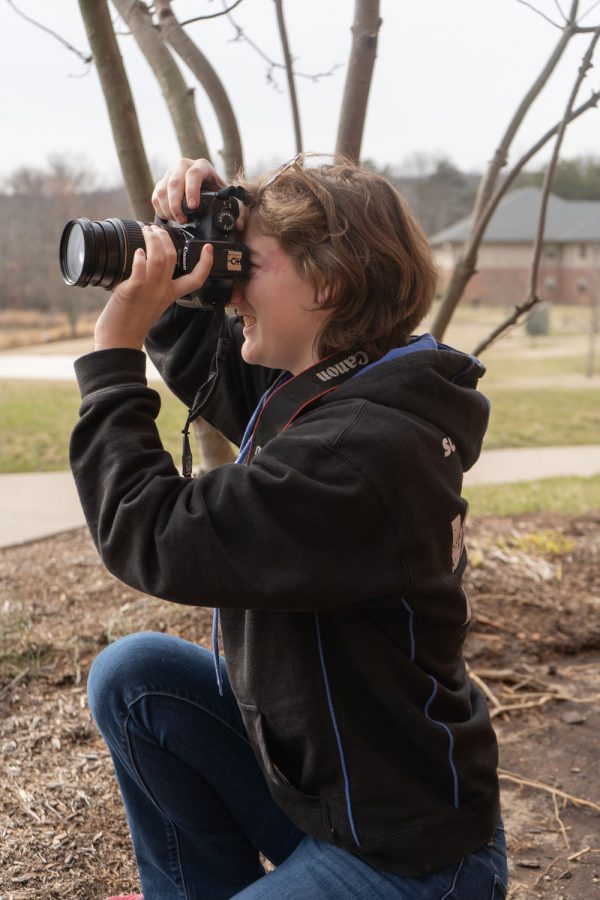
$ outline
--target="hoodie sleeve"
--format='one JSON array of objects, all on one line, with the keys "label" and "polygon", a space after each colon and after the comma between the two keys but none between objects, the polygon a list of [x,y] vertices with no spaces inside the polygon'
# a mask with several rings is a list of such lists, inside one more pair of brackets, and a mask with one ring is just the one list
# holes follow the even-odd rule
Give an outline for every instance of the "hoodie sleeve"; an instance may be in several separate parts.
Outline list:
[{"label": "hoodie sleeve", "polygon": [[161,398],[145,385],[143,353],[131,350],[109,350],[90,354],[75,363],[83,400],[79,420],[72,435],[70,451],[73,472],[90,531],[106,567],[124,582],[146,593],[179,603],[236,608],[298,610],[348,608],[395,601],[407,582],[406,569],[395,531],[389,522],[383,502],[363,473],[334,449],[305,432],[301,423],[269,443],[251,466],[227,464],[198,479],[182,479],[161,444],[155,424]]},{"label": "hoodie sleeve", "polygon": [[[187,308],[173,304],[150,331],[145,343],[146,349],[165,382],[177,397],[190,407],[197,391],[207,378],[217,341],[217,322],[212,312]],[[227,317],[226,322],[231,343],[220,382],[201,416],[235,444],[239,445],[246,426],[260,398],[280,373],[260,366],[250,366],[243,361],[240,351],[243,341],[242,326],[235,318]]]}]

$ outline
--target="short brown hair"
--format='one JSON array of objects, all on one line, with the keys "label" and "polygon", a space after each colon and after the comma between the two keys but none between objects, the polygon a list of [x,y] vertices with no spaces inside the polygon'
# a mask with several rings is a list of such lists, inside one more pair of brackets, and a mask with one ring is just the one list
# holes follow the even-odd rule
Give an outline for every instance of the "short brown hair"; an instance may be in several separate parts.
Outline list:
[{"label": "short brown hair", "polygon": [[285,252],[292,257],[300,274],[308,279],[318,292],[326,291],[327,298],[319,308],[332,310],[332,314],[318,333],[316,350],[320,359],[339,350],[359,347],[375,360],[394,347],[403,345],[430,308],[435,291],[436,269],[426,237],[403,198],[387,179],[344,158],[336,158],[332,164],[304,168],[300,158],[281,169],[278,173],[243,182],[252,197],[250,208],[252,219],[262,233],[277,238]]}]

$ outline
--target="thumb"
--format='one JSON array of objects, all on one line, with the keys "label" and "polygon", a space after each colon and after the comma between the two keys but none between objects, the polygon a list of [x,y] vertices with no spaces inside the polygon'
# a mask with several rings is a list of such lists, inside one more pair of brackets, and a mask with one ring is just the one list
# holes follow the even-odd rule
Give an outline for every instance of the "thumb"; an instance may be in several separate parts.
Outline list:
[{"label": "thumb", "polygon": [[212,245],[207,242],[203,247],[198,261],[193,270],[188,274],[173,280],[172,282],[175,298],[179,298],[186,294],[198,289],[204,284],[210,274],[214,257],[214,253]]}]

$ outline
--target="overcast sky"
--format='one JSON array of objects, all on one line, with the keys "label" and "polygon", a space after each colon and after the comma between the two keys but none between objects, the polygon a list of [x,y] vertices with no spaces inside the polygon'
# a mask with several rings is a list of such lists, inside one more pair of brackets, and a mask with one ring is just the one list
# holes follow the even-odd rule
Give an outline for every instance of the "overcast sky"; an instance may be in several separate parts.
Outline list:
[{"label": "overcast sky", "polygon": [[[397,166],[418,153],[445,155],[463,169],[478,170],[488,161],[510,116],[558,39],[558,30],[517,0],[381,0],[382,25],[363,143],[363,157]],[[68,154],[88,164],[108,183],[121,180],[106,110],[95,72],[51,37],[18,17],[7,0],[0,0],[0,107],[1,111],[0,178],[21,165],[44,167],[49,154]],[[225,16],[191,25],[188,29],[220,74],[236,111],[249,167],[278,162],[295,155],[285,77],[277,75],[278,91],[266,83],[267,66],[247,44],[233,41],[235,29]],[[351,36],[354,0],[286,0],[285,11],[292,51],[299,71],[313,73],[341,64],[333,74],[316,82],[298,79],[305,148],[329,152],[334,146]],[[180,155],[157,84],[130,36],[118,38],[133,90],[149,159],[159,171]],[[515,146],[515,154],[523,151],[561,116],[587,37],[580,36],[544,91]],[[84,53],[89,49],[76,0],[14,0],[14,6],[57,32]],[[271,58],[281,59],[273,0],[244,0],[231,16]],[[563,155],[600,154],[600,113],[593,109],[571,128]],[[218,127],[201,88],[196,103],[215,159],[221,146]],[[221,0],[174,0],[173,9],[180,19],[221,9]],[[558,18],[558,6],[567,7],[567,0],[531,0],[550,17]],[[600,86],[598,66],[586,80],[582,97]],[[583,22],[591,24],[600,16],[600,5],[582,0],[582,11],[597,7]]]}]

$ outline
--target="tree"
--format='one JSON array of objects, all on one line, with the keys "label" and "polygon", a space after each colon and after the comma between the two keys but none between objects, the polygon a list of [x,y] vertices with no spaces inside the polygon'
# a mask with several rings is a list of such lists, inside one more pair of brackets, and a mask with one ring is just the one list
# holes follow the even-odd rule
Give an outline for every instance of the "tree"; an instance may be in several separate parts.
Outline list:
[{"label": "tree", "polygon": [[[174,16],[169,0],[157,0],[158,23],[156,29],[149,6],[138,0],[113,0],[113,4],[129,27],[161,86],[176,131],[183,156],[210,158],[193,99],[193,92],[187,88],[169,48],[173,49],[188,66],[205,89],[217,113],[224,141],[224,157],[227,173],[230,178],[243,163],[241,142],[232,108],[222,85],[207,59],[189,38]],[[143,148],[133,101],[112,25],[106,0],[78,0],[109,112],[112,130],[126,184],[136,216],[143,219],[151,216],[148,206],[151,193],[148,164]],[[353,43],[338,138],[338,149],[358,159],[380,23],[378,0],[356,0]],[[195,430],[200,443],[205,468],[209,461],[231,462],[231,447],[204,422],[196,419]],[[297,148],[301,148],[301,131],[291,58],[283,12],[283,0],[274,0],[283,48],[292,108]]]},{"label": "tree", "polygon": [[[568,159],[559,160],[555,172],[553,184],[553,193],[565,199],[574,200],[600,200],[600,157],[585,156]],[[533,186],[542,187],[545,176],[548,167],[544,167],[537,170],[523,173],[515,182],[517,187]]]},{"label": "tree", "polygon": [[379,28],[381,24],[378,0],[356,0],[354,22],[352,28],[353,39],[344,92],[337,138],[336,153],[344,154],[355,160],[359,159],[371,81],[376,55]]},{"label": "tree", "polygon": [[[560,36],[544,67],[523,98],[508,125],[489,165],[480,182],[471,217],[471,227],[432,326],[432,332],[438,339],[442,337],[471,277],[475,273],[479,247],[488,224],[500,201],[525,166],[548,141],[555,137],[554,153],[545,178],[537,235],[534,247],[528,291],[524,303],[482,343],[473,352],[480,353],[510,326],[514,324],[538,302],[537,281],[544,232],[547,203],[562,142],[569,123],[598,103],[600,91],[594,92],[586,102],[575,108],[575,101],[580,88],[591,66],[596,44],[600,34],[600,26],[584,27],[578,24],[579,0],[572,0],[570,11],[561,24],[552,23],[560,30]],[[591,33],[592,39],[579,69],[561,121],[540,138],[511,168],[503,181],[500,176],[509,159],[509,151],[524,119],[563,55],[568,44],[575,34]]]}]

